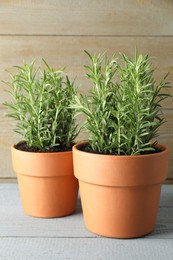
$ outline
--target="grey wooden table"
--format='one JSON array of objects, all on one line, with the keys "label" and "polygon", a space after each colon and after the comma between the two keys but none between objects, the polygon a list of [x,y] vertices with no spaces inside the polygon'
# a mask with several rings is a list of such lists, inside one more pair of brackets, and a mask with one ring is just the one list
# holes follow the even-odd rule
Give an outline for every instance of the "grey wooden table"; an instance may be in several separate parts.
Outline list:
[{"label": "grey wooden table", "polygon": [[86,229],[84,225],[80,201],[78,203],[78,207],[74,215],[57,219],[40,219],[27,216],[22,210],[19,195],[17,184],[0,184],[0,260],[35,260],[39,259],[44,260],[100,260],[151,260],[173,260],[173,185],[164,185],[162,188],[161,200],[156,228],[151,234],[142,238],[132,239],[111,239],[98,236],[93,234]]}]

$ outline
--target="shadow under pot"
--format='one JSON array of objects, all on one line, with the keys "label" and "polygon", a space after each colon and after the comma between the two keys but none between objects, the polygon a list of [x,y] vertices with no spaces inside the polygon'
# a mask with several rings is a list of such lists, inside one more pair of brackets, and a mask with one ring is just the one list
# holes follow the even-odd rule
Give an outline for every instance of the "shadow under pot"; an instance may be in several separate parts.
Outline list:
[{"label": "shadow under pot", "polygon": [[99,235],[115,238],[131,238],[143,236],[153,231],[155,227],[160,198],[161,185],[166,178],[168,170],[168,158],[169,150],[167,146],[159,145],[161,152],[145,155],[126,156],[108,155],[89,153],[80,149],[87,143],[78,143],[73,148],[73,152],[74,174],[79,180],[80,193],[85,224],[90,231]]},{"label": "shadow under pot", "polygon": [[76,208],[78,189],[78,180],[74,176],[73,172],[73,168],[72,151],[64,152],[52,152],[48,153],[28,152],[17,150],[14,145],[12,148],[12,158],[13,168],[17,175],[19,187],[22,206],[25,212],[30,215],[36,217],[47,218],[60,217],[68,215],[74,212]]}]

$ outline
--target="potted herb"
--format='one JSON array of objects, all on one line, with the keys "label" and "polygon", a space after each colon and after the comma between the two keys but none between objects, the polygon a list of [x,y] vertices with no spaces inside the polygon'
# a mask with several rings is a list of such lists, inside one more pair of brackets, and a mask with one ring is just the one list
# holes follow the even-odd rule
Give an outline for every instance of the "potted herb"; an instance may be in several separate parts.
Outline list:
[{"label": "potted herb", "polygon": [[72,108],[77,109],[78,113],[83,113],[87,117],[83,127],[89,132],[89,140],[75,145],[73,149],[74,173],[79,180],[80,191],[85,223],[88,229],[97,234],[109,237],[124,238],[138,237],[146,234],[152,231],[155,226],[160,195],[161,185],[167,177],[169,148],[164,145],[159,144],[154,140],[158,135],[158,129],[164,123],[161,102],[169,96],[168,91],[169,84],[165,81],[166,77],[157,85],[153,76],[154,70],[152,66],[150,57],[136,54],[133,60],[122,53],[120,63],[114,58],[110,60],[104,55],[91,55],[87,53],[91,61],[92,66],[85,66],[87,70],[87,77],[93,82],[93,88],[89,97],[81,95],[76,96]]},{"label": "potted herb", "polygon": [[78,181],[73,175],[72,152],[72,148],[74,140],[78,133],[74,118],[75,109],[69,109],[69,105],[74,97],[76,91],[74,86],[65,75],[63,70],[55,71],[43,60],[45,67],[44,71],[40,68],[35,68],[34,61],[30,64],[26,64],[22,67],[17,67],[17,73],[10,73],[11,77],[11,81],[7,83],[10,87],[10,93],[13,99],[10,103],[5,103],[8,109],[7,116],[14,118],[18,122],[15,131],[21,135],[23,140],[12,147],[12,158],[14,170],[17,174],[23,208],[30,215],[37,217],[58,217],[67,215],[71,213],[75,210],[78,190]]}]

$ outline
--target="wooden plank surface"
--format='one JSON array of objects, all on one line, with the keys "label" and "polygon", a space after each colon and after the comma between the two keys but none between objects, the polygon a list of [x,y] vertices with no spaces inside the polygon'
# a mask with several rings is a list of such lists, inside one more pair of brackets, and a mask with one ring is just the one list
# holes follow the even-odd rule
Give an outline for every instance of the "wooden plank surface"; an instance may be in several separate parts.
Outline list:
[{"label": "wooden plank surface", "polygon": [[[5,70],[11,70],[13,65],[22,65],[24,59],[26,62],[30,62],[36,58],[38,61],[37,65],[40,65],[42,57],[46,59],[53,68],[59,69],[65,66],[66,70],[72,80],[76,77],[76,84],[81,86],[80,89],[83,92],[87,92],[91,84],[86,78],[85,74],[84,65],[89,64],[89,60],[84,51],[85,49],[92,53],[103,53],[105,50],[110,58],[115,53],[118,57],[120,52],[125,53],[128,55],[134,56],[135,46],[137,46],[139,51],[144,54],[148,53],[156,58],[153,59],[153,65],[158,68],[155,74],[155,76],[158,81],[170,70],[170,74],[168,80],[173,82],[173,37],[111,37],[76,37],[40,36],[36,37],[28,36],[0,36],[0,55],[2,62],[0,64],[0,80],[6,80],[9,78]],[[0,106],[2,107],[1,103],[9,98],[9,95],[4,90],[8,88],[2,82],[0,85]],[[173,109],[173,100],[169,99],[164,103],[164,107],[167,108]],[[169,91],[173,94],[173,88]]]},{"label": "wooden plank surface", "polygon": [[[5,71],[5,69],[9,69],[14,65],[22,65],[24,56],[26,62],[31,62],[34,58],[38,58],[38,63],[40,66],[41,62],[40,57],[45,57],[53,68],[60,68],[68,64],[68,65],[66,70],[72,80],[76,76],[76,84],[81,85],[79,91],[87,93],[90,87],[90,83],[86,79],[83,65],[88,63],[88,59],[82,50],[87,49],[90,51],[99,53],[107,50],[109,56],[116,52],[124,52],[132,56],[134,52],[134,45],[138,46],[139,50],[144,53],[149,53],[157,58],[154,65],[159,67],[156,77],[158,79],[168,71],[170,71],[169,81],[173,81],[173,38],[165,37],[150,37],[150,45],[148,45],[148,40],[144,37],[106,37],[108,38],[100,37],[49,37],[29,37],[23,36],[19,37],[15,36],[0,36],[0,55],[3,61],[0,65],[0,78],[6,81],[8,75]],[[0,153],[1,151],[0,162],[1,166],[0,171],[0,177],[13,177],[15,176],[12,170],[11,161],[10,146],[20,139],[13,132],[13,122],[3,116],[5,109],[0,109],[1,122],[0,123]],[[163,126],[161,128],[160,132],[162,137],[165,137],[166,143],[170,144],[171,152],[171,156],[169,172],[169,177],[173,176],[173,146],[172,139],[173,131],[173,100],[171,98],[163,104],[165,110],[164,112],[167,123]],[[0,85],[0,107],[3,108],[2,104],[5,100],[9,100],[9,94],[3,90],[7,90],[7,86],[2,83]],[[84,139],[86,137],[81,134],[78,140]],[[173,87],[171,92],[173,95]],[[164,48],[159,48],[160,45]],[[8,51],[4,51],[5,48]]]},{"label": "wooden plank surface", "polygon": [[[98,53],[106,51],[110,57],[115,53],[124,52],[129,55],[133,55],[135,46],[137,46],[140,52],[147,53],[157,58],[152,63],[159,68],[155,75],[158,81],[168,71],[170,70],[169,81],[173,82],[173,0],[146,1],[142,0],[110,0],[106,1],[90,0],[86,1],[82,0],[76,0],[72,1],[66,0],[52,0],[48,1],[32,0],[27,1],[15,0],[3,1],[0,1],[0,79],[5,81],[8,77],[4,70],[9,70],[14,65],[22,65],[23,61],[30,62],[34,59],[38,59],[38,64],[41,65],[41,57],[43,57],[56,69],[66,66],[66,70],[71,79],[77,76],[76,84],[81,86],[79,91],[86,93],[91,88],[90,84],[86,79],[83,65],[89,62],[83,51],[85,49],[89,51]],[[10,178],[15,176],[12,170],[11,164],[10,145],[20,139],[13,132],[13,122],[3,117],[4,109],[2,104],[5,100],[9,100],[9,95],[3,90],[7,90],[7,86],[1,83],[0,90],[0,178]],[[169,178],[173,178],[173,116],[173,99],[170,99],[163,103],[166,120],[169,121],[160,129],[161,137],[171,148],[171,157],[169,171]],[[83,139],[85,135],[81,134],[79,138]],[[171,91],[173,95],[173,88]]]},{"label": "wooden plank surface", "polygon": [[37,260],[68,260],[86,260],[90,259],[95,260],[135,260],[133,259],[150,260],[163,259],[172,260],[173,250],[173,185],[164,185],[162,188],[160,205],[156,228],[154,232],[144,237],[136,239],[111,239],[98,236],[88,231],[84,225],[80,202],[78,200],[78,207],[76,213],[68,217],[53,219],[41,219],[28,216],[22,211],[17,184],[0,184],[0,259],[5,260],[28,260],[32,259]]},{"label": "wooden plank surface", "polygon": [[[66,238],[71,237],[75,238],[80,237],[87,237],[89,238],[100,237],[85,229],[80,200],[78,200],[77,209],[75,213],[67,217],[60,218],[48,219],[34,218],[26,215],[22,208],[17,184],[0,184],[0,237],[47,237],[62,237]],[[173,239],[173,185],[163,185],[162,190],[161,196],[160,207],[158,213],[158,218],[155,230],[152,233],[145,237],[145,239],[149,239],[153,238],[158,239],[162,238],[163,239]]]},{"label": "wooden plank surface", "polygon": [[34,1],[9,0],[7,1],[0,1],[0,34],[15,34],[38,35],[42,34],[51,35],[102,35],[106,36],[111,35],[173,35],[173,2],[169,0],[146,1],[142,0],[125,0],[121,1],[115,0],[102,1],[92,0],[77,0],[73,1],[63,0],[55,1],[57,0],[43,1],[38,0]]},{"label": "wooden plank surface", "polygon": [[101,238],[102,239],[92,238],[85,238],[87,239],[79,238],[28,238],[1,238],[0,242],[1,250],[0,255],[0,259],[5,260],[49,260],[90,260],[88,259],[97,260],[157,260],[172,260],[173,250],[173,243],[172,239],[143,240],[139,239],[133,240],[117,240]]},{"label": "wooden plank surface", "polygon": [[5,111],[6,110],[0,109],[0,119],[1,117],[0,124],[0,178],[13,177],[15,177],[15,175],[12,169],[11,154],[11,145],[19,141],[21,139],[13,131],[14,127],[15,128],[13,120],[9,120],[11,119],[7,118],[4,116]]}]

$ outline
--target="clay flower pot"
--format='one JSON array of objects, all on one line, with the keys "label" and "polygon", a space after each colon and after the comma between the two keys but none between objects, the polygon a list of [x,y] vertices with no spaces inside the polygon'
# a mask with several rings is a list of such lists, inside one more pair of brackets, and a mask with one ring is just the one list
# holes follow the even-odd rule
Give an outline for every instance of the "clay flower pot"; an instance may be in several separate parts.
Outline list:
[{"label": "clay flower pot", "polygon": [[73,176],[73,171],[72,152],[40,153],[28,152],[17,150],[13,145],[12,150],[12,158],[13,166],[14,170],[17,174],[21,199],[23,208],[27,214],[36,217],[41,217],[45,218],[67,216],[75,211],[78,191],[78,183],[77,179]]},{"label": "clay flower pot", "polygon": [[97,234],[114,238],[130,238],[139,237],[149,233],[155,228],[160,197],[161,185],[164,181],[166,179],[168,167],[168,159],[169,149],[165,146],[159,145],[162,151],[154,154],[130,156],[122,156],[95,154],[82,151],[79,148],[86,143],[81,143],[73,146],[74,175],[79,179],[80,192],[85,224],[89,230]]}]

